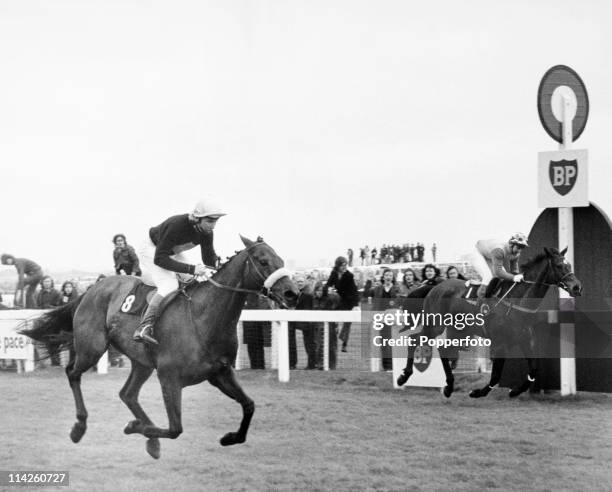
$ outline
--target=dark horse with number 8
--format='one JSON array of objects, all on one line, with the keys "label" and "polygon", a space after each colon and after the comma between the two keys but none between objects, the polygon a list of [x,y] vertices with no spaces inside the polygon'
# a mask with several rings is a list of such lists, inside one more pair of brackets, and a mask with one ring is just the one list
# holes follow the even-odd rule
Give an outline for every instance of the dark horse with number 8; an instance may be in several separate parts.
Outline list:
[{"label": "dark horse with number 8", "polygon": [[[80,386],[82,374],[96,364],[111,344],[131,359],[132,369],[119,396],[137,418],[129,422],[124,430],[125,434],[138,433],[148,437],[147,450],[152,457],[160,458],[159,438],[177,438],[183,431],[181,421],[181,396],[183,387],[208,381],[242,406],[243,416],[238,432],[228,432],[219,442],[225,446],[245,442],[255,404],[244,392],[236,380],[233,365],[236,358],[238,344],[236,326],[248,293],[262,291],[285,308],[296,304],[298,290],[289,277],[281,258],[265,242],[254,242],[242,237],[246,248],[234,256],[207,282],[200,283],[187,290],[185,295],[179,293],[167,304],[156,325],[159,347],[152,348],[133,342],[132,334],[139,322],[139,317],[122,313],[120,307],[126,296],[140,279],[129,276],[109,277],[97,283],[82,296],[68,305],[49,312],[34,321],[32,328],[21,330],[24,334],[38,341],[55,343],[57,347],[71,346],[71,356],[66,371],[76,404],[76,421],[70,434],[72,442],[79,442],[86,430],[87,414]],[[138,402],[139,390],[156,368],[169,421],[168,429],[155,426]]]}]

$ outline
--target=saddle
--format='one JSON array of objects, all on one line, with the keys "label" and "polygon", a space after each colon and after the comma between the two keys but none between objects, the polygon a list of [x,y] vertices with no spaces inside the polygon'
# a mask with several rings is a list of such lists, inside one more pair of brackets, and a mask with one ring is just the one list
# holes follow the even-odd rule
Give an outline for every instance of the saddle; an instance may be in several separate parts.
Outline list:
[{"label": "saddle", "polygon": [[[125,297],[120,308],[121,313],[131,315],[142,317],[147,308],[150,301],[158,288],[146,284],[141,281],[135,285]],[[170,302],[172,302],[178,294],[182,293],[189,299],[189,294],[199,282],[188,282],[186,283],[180,283],[179,288],[166,296],[163,301],[160,307],[160,315]]]},{"label": "saddle", "polygon": [[493,278],[487,287],[487,288],[484,298],[479,298],[477,294],[481,284],[472,281],[466,282],[466,287],[464,292],[461,297],[467,302],[473,306],[481,313],[487,315],[491,309],[490,304],[503,298],[513,286],[513,282],[508,282],[498,278]]}]

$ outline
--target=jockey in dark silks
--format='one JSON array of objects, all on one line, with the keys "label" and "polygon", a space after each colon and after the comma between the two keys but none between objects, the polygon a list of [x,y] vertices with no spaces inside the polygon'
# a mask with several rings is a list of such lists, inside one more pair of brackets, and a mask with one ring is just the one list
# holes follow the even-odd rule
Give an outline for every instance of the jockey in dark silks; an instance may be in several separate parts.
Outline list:
[{"label": "jockey in dark silks", "polygon": [[17,291],[25,290],[25,304],[22,299],[22,307],[27,308],[35,308],[36,306],[34,295],[36,288],[43,278],[43,273],[41,268],[37,263],[25,258],[16,258],[12,255],[8,254],[3,254],[0,258],[2,265],[14,265],[17,271],[18,275]]},{"label": "jockey in dark silks", "polygon": [[[149,236],[141,246],[139,254],[143,275],[143,282],[157,287],[157,292],[151,300],[140,325],[133,338],[137,341],[144,341],[154,344],[158,343],[152,336],[152,330],[157,319],[160,305],[165,296],[180,287],[176,274],[186,274],[210,278],[216,266],[217,256],[213,247],[213,232],[218,218],[227,214],[210,199],[203,199],[198,202],[192,213],[173,216],[149,230]],[[202,264],[195,265],[188,263],[182,252],[200,245]]]}]

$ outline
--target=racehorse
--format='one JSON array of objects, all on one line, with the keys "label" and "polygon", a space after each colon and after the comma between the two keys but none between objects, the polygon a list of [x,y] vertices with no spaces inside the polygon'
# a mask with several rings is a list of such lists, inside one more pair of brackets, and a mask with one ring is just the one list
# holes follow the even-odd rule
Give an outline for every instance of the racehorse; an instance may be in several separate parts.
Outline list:
[{"label": "racehorse", "polygon": [[[497,296],[486,301],[492,305],[482,327],[475,325],[461,331],[439,325],[425,325],[420,335],[430,338],[435,338],[446,332],[449,337],[480,336],[491,338],[491,355],[493,362],[490,381],[485,387],[471,391],[470,397],[477,398],[486,396],[500,381],[505,360],[506,350],[515,345],[521,349],[528,365],[528,376],[520,386],[510,390],[509,397],[515,397],[528,390],[536,375],[534,340],[533,326],[529,319],[538,309],[550,286],[557,286],[566,290],[572,297],[581,295],[582,287],[564,256],[568,248],[560,252],[554,248],[544,248],[543,253],[537,255],[522,266],[525,281],[518,283],[504,280],[490,287]],[[423,308],[425,313],[455,314],[460,313],[478,313],[477,308],[462,297],[466,290],[466,284],[463,280],[451,279],[443,282],[429,291],[424,299]],[[446,385],[443,390],[444,397],[450,397],[454,390],[454,378],[448,355],[449,348],[440,347],[439,351],[446,378]],[[407,364],[397,381],[398,386],[403,386],[412,374],[415,351],[418,345],[415,341],[415,346],[409,346],[408,351]]]},{"label": "racehorse", "polygon": [[[66,372],[76,405],[76,421],[69,435],[74,443],[79,442],[85,433],[88,415],[81,391],[81,374],[93,367],[111,344],[131,360],[131,372],[119,395],[135,417],[124,429],[125,434],[139,433],[147,437],[146,451],[156,460],[160,455],[159,438],[176,438],[182,433],[181,412],[182,387],[197,384],[206,380],[242,406],[243,416],[238,431],[225,434],[220,440],[221,445],[226,446],[245,442],[255,404],[245,393],[237,381],[232,366],[235,362],[238,345],[236,326],[248,293],[263,293],[285,307],[294,306],[299,292],[291,280],[282,260],[266,242],[253,242],[241,236],[245,248],[224,264],[208,281],[198,283],[166,299],[155,328],[159,347],[151,347],[132,341],[132,335],[140,320],[138,316],[123,314],[120,308],[127,295],[141,279],[130,276],[112,276],[98,282],[79,298],[38,318],[30,329],[23,329],[22,333],[38,341],[71,347],[71,355]],[[155,426],[138,402],[139,390],[156,368],[169,421],[168,429]]]}]

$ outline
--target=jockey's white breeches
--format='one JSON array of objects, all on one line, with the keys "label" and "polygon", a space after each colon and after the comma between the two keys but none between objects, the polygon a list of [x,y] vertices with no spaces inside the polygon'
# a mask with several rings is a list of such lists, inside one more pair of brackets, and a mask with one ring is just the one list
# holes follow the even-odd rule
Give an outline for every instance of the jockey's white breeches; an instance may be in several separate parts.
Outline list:
[{"label": "jockey's white breeches", "polygon": [[469,256],[469,261],[475,269],[481,278],[484,285],[488,285],[493,277],[491,267],[483,255],[475,248],[473,252]]},{"label": "jockey's white breeches", "polygon": [[[162,268],[154,264],[154,259],[156,247],[148,237],[141,243],[138,254],[142,271],[142,280],[145,284],[157,287],[158,294],[165,296],[179,287],[177,273]],[[176,254],[170,257],[177,261],[185,263],[192,263],[182,252]]]}]

